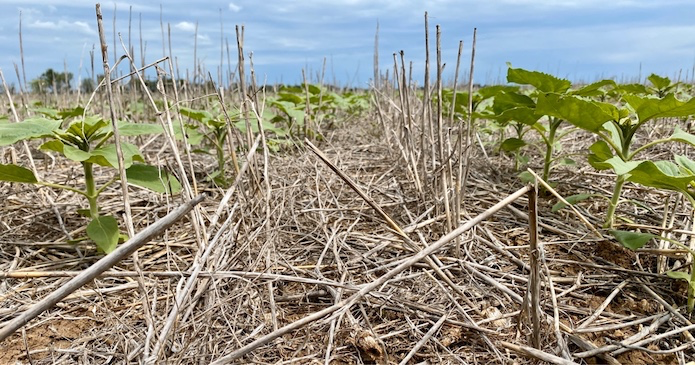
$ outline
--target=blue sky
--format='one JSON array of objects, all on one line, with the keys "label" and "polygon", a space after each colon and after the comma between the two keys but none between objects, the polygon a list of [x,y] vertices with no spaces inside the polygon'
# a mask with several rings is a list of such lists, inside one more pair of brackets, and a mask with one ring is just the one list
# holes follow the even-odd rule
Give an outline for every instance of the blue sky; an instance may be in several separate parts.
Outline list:
[{"label": "blue sky", "polygon": [[[429,11],[432,56],[434,60],[435,25],[441,25],[443,58],[447,65],[445,78],[452,78],[459,40],[464,40],[464,70],[468,68],[473,27],[478,27],[475,80],[485,84],[504,81],[507,61],[518,67],[548,72],[577,81],[592,81],[599,78],[616,77],[621,80],[644,77],[653,72],[672,77],[691,78],[695,61],[695,2],[691,0],[450,0],[308,0],[296,1],[282,0],[184,1],[163,1],[161,16],[166,27],[171,26],[173,52],[180,70],[192,70],[195,26],[198,22],[197,57],[216,78],[221,46],[220,16],[234,66],[236,58],[235,25],[245,25],[245,52],[252,52],[258,81],[300,83],[302,68],[308,69],[314,81],[325,57],[327,61],[326,80],[354,86],[366,86],[371,79],[375,28],[379,21],[380,68],[385,69],[393,65],[393,53],[404,49],[407,61],[414,61],[414,77],[421,81],[424,69],[424,12]],[[102,69],[98,41],[94,2],[81,0],[0,0],[0,67],[9,83],[17,83],[14,62],[21,67],[18,31],[21,10],[25,61],[27,80],[33,79],[50,67],[61,71],[66,64],[69,71],[88,78],[90,66],[90,50],[95,47],[97,74]],[[102,2],[110,58],[113,57],[113,16],[116,7],[116,29],[128,43],[128,13],[132,7],[131,35],[136,60],[140,59],[140,19],[147,63],[162,57],[162,39],[159,4],[144,1],[120,2]]]}]

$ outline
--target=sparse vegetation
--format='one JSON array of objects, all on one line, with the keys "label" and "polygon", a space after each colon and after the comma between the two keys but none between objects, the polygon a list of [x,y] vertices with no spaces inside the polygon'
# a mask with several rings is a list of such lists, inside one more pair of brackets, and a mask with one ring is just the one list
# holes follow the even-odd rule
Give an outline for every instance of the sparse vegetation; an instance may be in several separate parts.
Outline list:
[{"label": "sparse vegetation", "polygon": [[[173,65],[174,54],[157,61],[157,79],[136,75],[89,78],[75,86],[72,73],[48,70],[30,83],[29,93],[18,95],[12,86],[0,119],[0,263],[1,288],[0,322],[1,362],[279,363],[283,362],[340,364],[443,363],[535,363],[540,359],[556,363],[685,363],[694,361],[691,316],[695,306],[695,260],[693,222],[695,207],[695,135],[691,134],[695,102],[690,84],[653,74],[642,83],[622,84],[610,79],[584,84],[545,73],[508,66],[505,85],[467,85],[444,85],[441,59],[425,66],[438,76],[421,87],[406,81],[404,59],[391,75],[375,68],[375,87],[369,90],[349,90],[309,79],[298,85],[259,85],[245,76],[251,63],[244,60],[243,28],[237,30],[239,64],[216,84],[201,64],[183,79]],[[176,206],[190,201],[204,191],[208,198],[157,239],[153,233],[132,256],[86,280],[86,290],[64,292],[57,307],[41,307],[41,301],[68,287],[61,278],[81,275],[109,253],[129,246],[120,227],[131,221],[136,232],[145,232]],[[128,183],[145,189],[117,189],[119,158],[123,161]],[[546,187],[538,199],[533,182]],[[115,141],[112,117],[122,140]]]}]

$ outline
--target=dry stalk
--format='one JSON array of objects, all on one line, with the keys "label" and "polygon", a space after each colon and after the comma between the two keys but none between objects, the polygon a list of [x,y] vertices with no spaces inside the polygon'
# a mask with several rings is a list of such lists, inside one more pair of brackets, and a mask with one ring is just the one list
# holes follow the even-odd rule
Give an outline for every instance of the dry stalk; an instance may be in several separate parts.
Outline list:
[{"label": "dry stalk", "polygon": [[300,319],[259,338],[225,356],[219,358],[210,364],[216,365],[227,364],[272,341],[277,338],[327,316],[349,310],[358,300],[383,285],[391,279],[413,265],[445,247],[450,242],[457,237],[493,215],[503,208],[528,192],[529,187],[525,186],[510,195],[485,211],[412,256],[374,281],[365,285],[355,294],[331,306]]},{"label": "dry stalk", "polygon": [[67,296],[85,284],[91,281],[126,257],[130,255],[143,245],[159,235],[175,223],[182,218],[204,199],[205,195],[200,195],[185,203],[155,223],[149,226],[137,234],[132,238],[101,259],[65,284],[59,289],[50,294],[23,313],[7,323],[0,329],[0,341],[5,339],[32,319],[53,306]]}]

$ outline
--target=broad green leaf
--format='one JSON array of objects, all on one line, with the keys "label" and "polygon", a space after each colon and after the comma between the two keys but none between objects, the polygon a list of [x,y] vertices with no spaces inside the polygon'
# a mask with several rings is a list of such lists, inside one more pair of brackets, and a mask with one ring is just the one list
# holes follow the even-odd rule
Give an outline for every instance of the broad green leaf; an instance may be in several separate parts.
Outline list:
[{"label": "broad green leaf", "polygon": [[291,93],[298,94],[304,93],[304,89],[302,87],[296,86],[285,86],[287,85],[283,86],[279,89],[279,92],[287,93]]},{"label": "broad green leaf", "polygon": [[656,118],[675,117],[686,117],[695,114],[695,98],[691,98],[686,103],[677,99],[674,94],[670,93],[661,99],[637,96],[629,94],[623,95],[623,99],[634,109],[638,116],[639,122],[642,123]]},{"label": "broad green leaf", "polygon": [[527,125],[534,125],[538,122],[539,118],[535,113],[533,109],[522,107],[508,109],[494,117],[500,124],[506,124],[512,121],[520,123]]},{"label": "broad green leaf", "polygon": [[65,157],[71,160],[79,162],[85,161],[92,157],[91,153],[83,151],[75,147],[68,145],[64,145],[62,153],[63,153]]},{"label": "broad green leaf", "polygon": [[691,182],[695,180],[695,176],[691,175],[686,175],[684,171],[675,163],[668,161],[659,161],[655,162],[649,161],[643,161],[637,167],[630,171],[630,175],[628,180],[643,185],[656,188],[676,191],[686,193]]},{"label": "broad green leaf", "polygon": [[[510,93],[514,93],[519,91],[519,87],[510,86],[502,85],[496,85],[492,86],[485,86],[476,91],[480,96],[482,101],[499,95],[504,92],[505,93],[509,92]],[[460,94],[461,96],[464,93],[457,93],[457,100]],[[466,101],[467,99],[467,92],[466,95]]]},{"label": "broad green leaf", "polygon": [[580,96],[589,97],[604,95],[606,93],[600,89],[609,86],[616,87],[616,81],[605,79],[607,80],[601,80],[585,86],[571,92],[571,94]]},{"label": "broad green leaf", "polygon": [[56,139],[47,142],[41,145],[39,149],[43,151],[52,151],[57,152],[63,155],[67,158],[74,161],[80,162],[85,161],[92,157],[91,153],[83,151],[75,147],[68,144],[64,144],[61,140]]},{"label": "broad green leaf", "polygon": [[647,233],[636,232],[615,230],[608,231],[624,246],[630,249],[635,250],[643,247],[649,241],[654,238],[659,238],[659,236],[653,234]]},{"label": "broad green leaf", "polygon": [[[594,197],[601,196],[597,194],[585,193],[580,193],[582,194],[577,194],[566,197],[565,196],[565,200],[572,205],[582,201]],[[557,203],[553,205],[552,209],[553,213],[563,209],[567,206],[563,201],[558,201]]]},{"label": "broad green leaf", "polygon": [[310,94],[317,95],[321,93],[322,91],[319,87],[315,85],[309,84],[307,87],[309,91]]},{"label": "broad green leaf", "polygon": [[134,164],[126,170],[126,175],[129,183],[160,193],[177,194],[181,189],[181,184],[172,174],[168,173],[165,169],[161,169],[155,166],[140,164]]},{"label": "broad green leaf", "polygon": [[202,110],[198,110],[185,107],[180,107],[179,110],[180,114],[203,123],[207,123],[207,120],[214,119],[211,113],[207,111]]},{"label": "broad green leaf", "polygon": [[675,154],[677,155],[674,155],[674,161],[683,169],[685,169],[687,174],[695,176],[695,161],[691,160],[685,156],[679,155]]},{"label": "broad green leaf", "polygon": [[[86,161],[103,166],[118,168],[118,160],[116,151],[116,147],[114,144],[110,144],[94,150],[90,152],[92,157],[91,157]],[[129,143],[122,143],[121,145],[123,152],[124,164],[124,168],[128,168],[132,165],[134,161],[144,162],[144,161],[137,146]]]},{"label": "broad green leaf", "polygon": [[493,103],[493,110],[498,113],[500,113],[507,109],[519,107],[535,108],[536,104],[532,98],[526,95],[515,92],[503,92],[495,96]]},{"label": "broad green leaf", "polygon": [[651,82],[654,87],[655,88],[659,90],[663,90],[670,86],[671,84],[671,80],[667,77],[662,77],[658,75],[654,74],[652,74],[646,79]]},{"label": "broad green leaf", "polygon": [[597,154],[589,154],[589,164],[596,169],[599,170],[613,169],[617,175],[624,175],[633,171],[640,163],[640,161],[623,161],[619,156],[614,156],[610,158],[605,160],[601,160]]},{"label": "broad green leaf", "polygon": [[549,93],[564,93],[570,88],[571,84],[570,80],[561,79],[545,73],[534,71],[529,71],[518,68],[517,69],[509,68],[507,75],[507,81],[510,82],[525,85],[529,85],[534,86],[538,91]]},{"label": "broad green leaf", "polygon": [[59,116],[63,119],[67,119],[73,117],[79,117],[83,115],[84,113],[84,108],[78,106],[74,108],[70,109],[65,109],[58,112]]},{"label": "broad green leaf", "polygon": [[567,166],[576,166],[577,164],[578,163],[574,160],[570,158],[564,157],[566,158],[563,158],[558,161],[558,165]]},{"label": "broad green leaf", "polygon": [[608,121],[612,120],[612,115],[605,112],[603,107],[600,107],[597,102],[592,102],[573,96],[563,96],[556,94],[548,93],[550,94],[539,94],[537,99],[536,114],[550,116],[562,119],[579,128],[593,132],[599,131],[603,124]]},{"label": "broad green leaf", "polygon": [[3,181],[25,183],[34,183],[39,182],[32,171],[23,167],[11,164],[0,164],[0,180]]},{"label": "broad green leaf", "polygon": [[[118,130],[121,136],[135,136],[151,134],[159,134],[163,132],[162,126],[154,124],[142,123],[120,122],[118,125]],[[108,128],[109,132],[112,128]]]},{"label": "broad green leaf", "polygon": [[599,140],[590,146],[589,163],[595,168],[599,170],[604,170],[610,168],[610,165],[603,163],[607,160],[614,157],[613,151],[609,145],[604,140]]},{"label": "broad green leaf", "polygon": [[304,102],[304,98],[295,94],[287,93],[279,93],[278,96],[278,101],[290,102],[296,105],[303,104]]},{"label": "broad green leaf", "polygon": [[647,94],[649,93],[645,85],[639,84],[621,84],[623,85],[618,85],[615,90],[620,94],[635,94],[642,95]]},{"label": "broad green leaf", "polygon": [[0,146],[4,146],[11,145],[19,141],[49,136],[60,127],[62,121],[44,118],[30,118],[18,123],[0,123]]},{"label": "broad green leaf", "polygon": [[[187,142],[191,145],[197,145],[201,143],[205,137],[205,135],[199,131],[198,127],[194,125],[185,124],[184,129],[186,132]],[[179,140],[183,140],[183,137],[179,123],[174,123],[173,126],[174,131],[175,139]]]},{"label": "broad green leaf", "polygon": [[522,182],[526,184],[535,183],[536,179],[535,179],[534,175],[527,171],[524,171],[520,173],[519,172],[518,176]]},{"label": "broad green leaf", "polygon": [[38,107],[36,108],[32,108],[32,112],[33,111],[48,117],[52,119],[62,119],[60,116],[59,111],[55,109],[51,108],[42,107]]},{"label": "broad green leaf", "polygon": [[100,250],[107,254],[114,251],[118,243],[119,233],[118,224],[115,218],[111,216],[100,216],[100,217],[93,219],[86,228],[86,232],[89,238],[95,242],[99,250]]},{"label": "broad green leaf", "polygon": [[673,141],[685,143],[695,146],[695,135],[693,135],[684,131],[677,126],[676,125],[674,132],[668,139],[668,141]]},{"label": "broad green leaf", "polygon": [[527,143],[523,140],[518,138],[509,138],[505,140],[504,140],[500,146],[500,149],[503,151],[510,152],[515,151],[525,146],[526,144]]}]

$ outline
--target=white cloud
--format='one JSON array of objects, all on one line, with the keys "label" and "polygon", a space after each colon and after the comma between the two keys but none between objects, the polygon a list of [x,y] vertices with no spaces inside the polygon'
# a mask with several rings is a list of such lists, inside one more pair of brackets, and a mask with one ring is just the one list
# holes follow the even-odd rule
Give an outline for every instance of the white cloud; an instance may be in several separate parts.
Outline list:
[{"label": "white cloud", "polygon": [[181,30],[191,32],[195,31],[196,27],[197,26],[193,23],[185,21],[181,21],[175,25],[176,28]]},{"label": "white cloud", "polygon": [[230,2],[228,6],[229,10],[233,12],[238,13],[242,8],[242,7],[232,2]]},{"label": "white cloud", "polygon": [[211,44],[211,41],[209,36],[205,34],[199,34],[197,35],[198,43],[201,45],[206,45]]},{"label": "white cloud", "polygon": [[60,20],[57,22],[51,21],[47,21],[35,20],[27,24],[27,28],[34,29],[58,30],[73,31],[78,31],[85,34],[95,34],[95,32],[88,23],[81,21],[74,21],[72,22],[64,20]]}]

